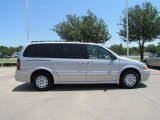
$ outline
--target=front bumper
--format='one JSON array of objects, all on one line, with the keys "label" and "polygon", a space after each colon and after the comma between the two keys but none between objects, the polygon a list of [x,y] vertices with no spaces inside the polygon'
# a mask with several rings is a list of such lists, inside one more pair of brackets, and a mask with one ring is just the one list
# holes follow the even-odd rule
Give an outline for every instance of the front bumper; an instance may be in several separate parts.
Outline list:
[{"label": "front bumper", "polygon": [[146,81],[149,79],[150,74],[150,70],[142,70],[141,73],[141,82]]}]

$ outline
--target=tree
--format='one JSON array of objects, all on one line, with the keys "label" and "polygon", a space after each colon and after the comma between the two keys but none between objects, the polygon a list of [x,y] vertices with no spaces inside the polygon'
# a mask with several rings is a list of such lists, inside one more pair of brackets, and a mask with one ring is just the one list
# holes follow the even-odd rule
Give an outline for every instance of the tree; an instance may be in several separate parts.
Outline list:
[{"label": "tree", "polygon": [[122,45],[122,44],[119,45],[115,44],[111,46],[110,46],[109,50],[110,49],[116,53],[120,55],[124,55],[125,53],[125,49]]},{"label": "tree", "polygon": [[156,48],[159,53],[160,51],[160,43],[159,41]]},{"label": "tree", "polygon": [[133,47],[128,50],[130,50],[130,54],[137,55],[138,55],[139,51],[139,48],[137,47]]},{"label": "tree", "polygon": [[145,51],[150,52],[153,54],[157,52],[157,49],[155,45],[153,44],[148,45],[145,49]]},{"label": "tree", "polygon": [[[139,46],[140,52],[140,56],[142,61],[143,59],[144,49],[144,45],[146,42],[150,42],[160,38],[160,18],[159,13],[156,7],[153,7],[151,3],[149,2],[145,2],[141,5],[138,5],[138,4],[133,7],[129,8],[128,12],[128,16],[129,20],[128,19],[129,29],[129,42],[137,42]],[[123,11],[123,16],[121,19],[120,25],[123,27],[120,30],[119,34],[126,43],[126,39],[125,39],[127,35],[126,32],[126,17],[124,12]]]},{"label": "tree", "polygon": [[22,46],[14,47],[10,47],[0,46],[0,50],[1,52],[0,53],[3,55],[11,56],[14,52],[20,52],[20,51],[22,48]]},{"label": "tree", "polygon": [[88,11],[88,15],[86,16],[79,17],[76,15],[68,15],[66,16],[67,20],[56,25],[51,30],[56,32],[61,38],[67,41],[74,41],[87,42],[104,43],[110,39],[111,38],[111,34],[110,36],[107,26],[103,20],[102,19],[98,19],[91,11]]},{"label": "tree", "polygon": [[50,30],[56,31],[55,32],[62,38],[60,39],[64,39],[68,41],[78,41],[76,40],[80,41],[82,40],[81,29],[81,25],[82,21],[80,17],[78,17],[75,15],[68,15],[66,16],[67,20],[68,21],[65,21],[54,26],[54,28]]}]

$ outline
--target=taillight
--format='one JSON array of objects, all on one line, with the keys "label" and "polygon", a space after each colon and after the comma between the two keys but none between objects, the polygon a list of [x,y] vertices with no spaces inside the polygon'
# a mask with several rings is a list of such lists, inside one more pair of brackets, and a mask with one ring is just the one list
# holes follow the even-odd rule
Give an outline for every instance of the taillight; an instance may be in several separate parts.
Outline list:
[{"label": "taillight", "polygon": [[20,70],[20,60],[21,59],[17,58],[17,62],[16,67],[17,65],[17,70]]}]

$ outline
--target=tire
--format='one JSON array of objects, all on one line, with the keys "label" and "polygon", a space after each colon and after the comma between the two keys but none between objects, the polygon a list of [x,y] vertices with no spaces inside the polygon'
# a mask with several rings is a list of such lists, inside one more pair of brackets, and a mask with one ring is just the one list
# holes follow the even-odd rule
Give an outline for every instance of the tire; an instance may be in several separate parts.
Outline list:
[{"label": "tire", "polygon": [[36,74],[35,75],[33,78],[33,84],[36,89],[40,91],[46,91],[52,88],[53,84],[53,80],[52,76],[51,76],[48,74],[44,72],[40,72]]},{"label": "tire", "polygon": [[124,71],[121,76],[120,81],[120,86],[122,86],[124,88],[129,88],[127,89],[135,88],[139,81],[140,81],[140,77],[136,71],[132,70],[126,70],[128,71]]}]

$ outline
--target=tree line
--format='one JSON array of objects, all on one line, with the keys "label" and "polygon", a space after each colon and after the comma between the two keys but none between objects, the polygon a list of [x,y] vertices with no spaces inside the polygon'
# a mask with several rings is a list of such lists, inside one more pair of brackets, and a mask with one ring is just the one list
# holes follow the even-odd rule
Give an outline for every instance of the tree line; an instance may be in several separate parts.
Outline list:
[{"label": "tree line", "polygon": [[[109,49],[120,55],[126,55],[126,51],[128,49],[121,44],[117,45],[118,44],[115,44],[111,46],[110,45]],[[148,52],[150,54],[160,53],[160,42],[156,45],[152,44],[145,46],[144,47],[144,52]],[[141,49],[138,47],[130,47],[129,50],[130,55],[139,55],[139,51]]]},{"label": "tree line", "polygon": [[15,52],[19,52],[22,48],[22,46],[14,47],[12,47],[0,46],[0,56],[9,56],[9,57]]},{"label": "tree line", "polygon": [[[55,32],[59,35],[62,40],[67,41],[74,41],[87,42],[104,43],[108,41],[111,37],[111,35],[109,32],[108,27],[103,20],[99,18],[95,15],[89,10],[87,14],[87,15],[82,16],[78,16],[74,14],[68,15],[66,16],[66,20],[54,26],[51,30]],[[129,43],[136,42],[140,48],[134,48],[129,51],[135,51],[139,52],[142,61],[143,59],[143,55],[146,50],[146,49],[151,50],[148,45],[147,49],[144,45],[148,42],[151,42],[160,38],[160,13],[157,8],[153,6],[150,2],[145,2],[141,5],[137,4],[136,5],[129,8],[128,11],[129,39]],[[126,11],[124,10],[121,17],[120,18],[120,22],[118,23],[121,27],[118,33],[121,38],[124,42],[127,42],[126,37],[127,37],[127,33],[126,18]],[[154,45],[149,46],[152,48],[153,46]],[[123,50],[123,54],[125,53]],[[154,52],[156,51],[152,51],[150,52]],[[113,48],[113,47],[114,46],[110,47]]]}]

